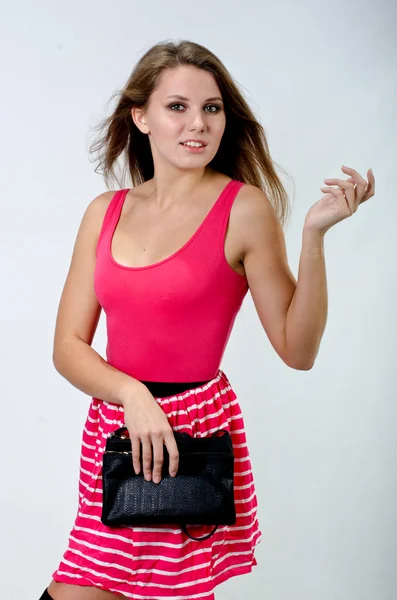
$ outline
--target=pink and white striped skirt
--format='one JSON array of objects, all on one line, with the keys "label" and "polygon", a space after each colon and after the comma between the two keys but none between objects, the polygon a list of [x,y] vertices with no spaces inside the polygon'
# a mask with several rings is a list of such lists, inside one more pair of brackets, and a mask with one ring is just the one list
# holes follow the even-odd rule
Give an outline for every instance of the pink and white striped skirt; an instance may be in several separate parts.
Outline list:
[{"label": "pink and white striped skirt", "polygon": [[[177,600],[214,600],[214,588],[233,576],[249,573],[257,563],[253,553],[262,536],[257,517],[257,500],[242,412],[235,394],[224,372],[220,368],[215,377],[206,383],[166,397],[154,396],[166,415],[173,430],[186,432],[195,437],[209,436],[218,429],[227,429],[231,435],[234,452],[234,493],[237,518],[235,525],[220,525],[211,537],[202,541],[191,540],[178,526],[132,527],[107,527],[101,521],[102,497],[102,458],[108,434],[124,425],[124,410],[122,406],[92,398],[83,432],[80,466],[78,511],[63,558],[53,576],[55,581],[78,585],[97,587],[134,600],[157,600],[162,597]],[[195,537],[201,537],[213,530],[213,525],[189,526],[188,531]]]}]

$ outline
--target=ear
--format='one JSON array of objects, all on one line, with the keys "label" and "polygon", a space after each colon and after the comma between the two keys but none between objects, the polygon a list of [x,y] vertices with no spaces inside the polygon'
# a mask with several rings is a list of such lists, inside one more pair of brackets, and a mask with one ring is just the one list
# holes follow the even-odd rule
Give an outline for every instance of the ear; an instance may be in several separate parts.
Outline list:
[{"label": "ear", "polygon": [[146,122],[146,117],[143,109],[142,109],[135,106],[131,108],[131,115],[134,122],[134,123],[142,133],[146,134],[150,133],[148,126]]}]

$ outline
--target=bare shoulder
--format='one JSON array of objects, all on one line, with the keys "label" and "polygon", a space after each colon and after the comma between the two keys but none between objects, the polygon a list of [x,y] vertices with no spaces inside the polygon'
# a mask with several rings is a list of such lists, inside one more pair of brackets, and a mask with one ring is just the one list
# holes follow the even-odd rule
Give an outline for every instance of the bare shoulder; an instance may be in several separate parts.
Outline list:
[{"label": "bare shoulder", "polygon": [[105,216],[107,210],[117,190],[109,190],[111,191],[106,191],[100,194],[90,201],[85,210],[80,224],[79,233],[90,238],[91,242],[97,242]]},{"label": "bare shoulder", "polygon": [[89,203],[86,208],[84,215],[91,219],[95,220],[96,218],[103,219],[107,209],[116,191],[105,191],[97,196],[92,200]]},{"label": "bare shoulder", "polygon": [[94,273],[96,261],[96,247],[104,216],[115,192],[109,191],[97,195],[87,206],[77,232],[69,268],[59,304],[54,339],[54,364],[61,365],[64,352],[65,342],[77,338],[91,344],[95,333],[101,310],[100,306],[97,300],[94,288]]},{"label": "bare shoulder", "polygon": [[266,215],[273,212],[275,215],[275,212],[270,200],[265,192],[257,186],[249,184],[244,184],[239,191],[236,199],[241,211],[241,215],[248,219],[257,217],[261,214]]},{"label": "bare shoulder", "polygon": [[244,261],[244,256],[255,247],[270,245],[274,244],[275,238],[283,237],[283,233],[281,225],[274,208],[270,200],[265,192],[257,186],[249,184],[244,184],[239,191],[236,197],[233,209],[236,220],[239,224],[240,242]]},{"label": "bare shoulder", "polygon": [[261,323],[273,347],[286,364],[292,366],[297,364],[295,359],[287,355],[285,336],[286,315],[296,289],[297,282],[289,266],[283,229],[275,210],[266,193],[254,185],[246,185],[241,188],[236,207],[241,231],[241,244],[244,250],[242,260],[248,283],[254,304]]}]

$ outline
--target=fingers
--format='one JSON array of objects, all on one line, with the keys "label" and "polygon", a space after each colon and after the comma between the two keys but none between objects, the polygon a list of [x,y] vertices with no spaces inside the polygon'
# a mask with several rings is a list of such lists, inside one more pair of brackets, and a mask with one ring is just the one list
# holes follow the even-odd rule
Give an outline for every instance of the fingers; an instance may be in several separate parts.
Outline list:
[{"label": "fingers", "polygon": [[132,454],[133,466],[134,472],[138,475],[140,472],[140,441],[139,437],[130,434],[131,443],[132,449]]},{"label": "fingers", "polygon": [[130,436],[131,440],[133,468],[135,473],[139,475],[141,463],[140,450],[142,443],[142,457],[143,473],[145,480],[150,481],[152,478],[152,463],[153,465],[153,483],[159,483],[161,479],[164,456],[164,444],[166,445],[169,456],[169,469],[170,475],[174,477],[177,472],[179,464],[179,455],[177,445],[172,430],[167,433],[155,433],[145,435],[141,434],[141,439],[137,436]]},{"label": "fingers", "polygon": [[151,479],[152,454],[152,449],[151,440],[148,434],[141,437],[142,441],[142,453],[143,473],[146,481],[150,481]]},{"label": "fingers", "polygon": [[375,178],[372,169],[369,169],[367,172],[368,178],[368,182],[363,200],[364,201],[368,200],[370,197],[374,196],[375,192]]},{"label": "fingers", "polygon": [[179,465],[179,454],[178,449],[172,429],[164,437],[164,442],[167,448],[169,456],[169,472],[172,477],[176,476]]},{"label": "fingers", "polygon": [[159,433],[153,434],[152,433],[153,455],[153,479],[154,483],[159,483],[161,479],[163,462],[163,454],[164,450],[163,435]]},{"label": "fingers", "polygon": [[359,198],[358,205],[364,202],[370,198],[375,195],[375,179],[372,168],[367,170],[368,183],[356,170],[343,165],[342,170],[351,176],[347,181],[353,181],[359,189]]},{"label": "fingers", "polygon": [[364,188],[367,184],[366,180],[355,170],[344,165],[340,169],[350,175],[357,185],[364,186]]},{"label": "fingers", "polygon": [[141,443],[142,445],[142,453],[143,473],[146,480],[151,480],[151,473],[152,453],[150,439],[149,435],[142,435],[141,439],[136,435],[130,435],[132,451],[132,455],[133,467],[134,471],[137,475],[140,473],[141,463],[141,458],[140,454],[141,450]]},{"label": "fingers", "polygon": [[[322,192],[331,194],[336,198],[343,198],[340,206],[346,206],[348,209],[350,217],[354,213],[356,209],[355,205],[354,192],[354,187],[352,184],[348,184],[349,187],[345,186],[341,186],[337,188],[329,187],[322,187],[320,188]],[[324,180],[327,181],[338,181],[336,180]]]},{"label": "fingers", "polygon": [[329,185],[337,185],[342,188],[346,190],[350,189],[354,189],[354,183],[348,180],[343,180],[334,178],[330,179],[331,178],[327,178],[323,180]]},{"label": "fingers", "polygon": [[[331,179],[330,178],[324,179],[325,184],[338,186],[343,190],[347,202],[352,211],[355,212],[360,204],[364,202],[374,195],[375,181],[372,169],[367,170],[368,182],[355,170],[344,165],[340,169],[351,176],[346,180],[339,179],[335,178]],[[320,188],[323,190],[328,188]]]}]

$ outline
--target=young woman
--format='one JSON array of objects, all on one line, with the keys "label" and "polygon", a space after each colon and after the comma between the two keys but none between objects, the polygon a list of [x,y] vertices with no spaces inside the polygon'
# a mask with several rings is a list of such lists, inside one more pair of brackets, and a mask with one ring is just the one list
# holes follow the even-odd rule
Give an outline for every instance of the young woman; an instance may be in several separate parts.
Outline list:
[{"label": "young woman", "polygon": [[[235,393],[220,365],[235,319],[249,288],[264,331],[281,359],[291,368],[308,371],[313,366],[327,321],[327,294],[323,239],[328,228],[353,214],[361,203],[374,195],[374,176],[370,169],[367,183],[354,169],[342,167],[348,178],[326,180],[325,195],[311,207],[305,219],[298,282],[294,278],[287,261],[283,229],[289,208],[287,195],[275,171],[263,130],[221,61],[202,45],[184,41],[155,44],[138,62],[121,94],[114,112],[102,125],[102,136],[92,149],[98,152],[107,186],[119,156],[124,157],[133,187],[104,192],[91,201],[83,216],[59,307],[54,342],[54,365],[61,375],[92,398],[83,433],[78,508],[67,549],[43,597],[58,600],[106,600],[118,597],[136,599],[213,600],[215,587],[231,577],[250,572],[257,563],[253,553],[262,536],[257,517],[257,499],[241,409]],[[102,491],[102,456],[109,433],[125,425],[131,438],[134,470],[161,486],[164,443],[170,456],[170,476],[178,473],[178,453],[173,431],[186,432],[195,437],[209,436],[218,429],[227,429],[231,435],[235,458],[234,491],[237,519],[235,525],[221,526],[205,541],[193,541],[178,527],[106,527],[101,521]],[[91,346],[102,308],[106,314],[108,341],[105,361]],[[192,534],[202,538],[213,527],[201,526]]]}]

